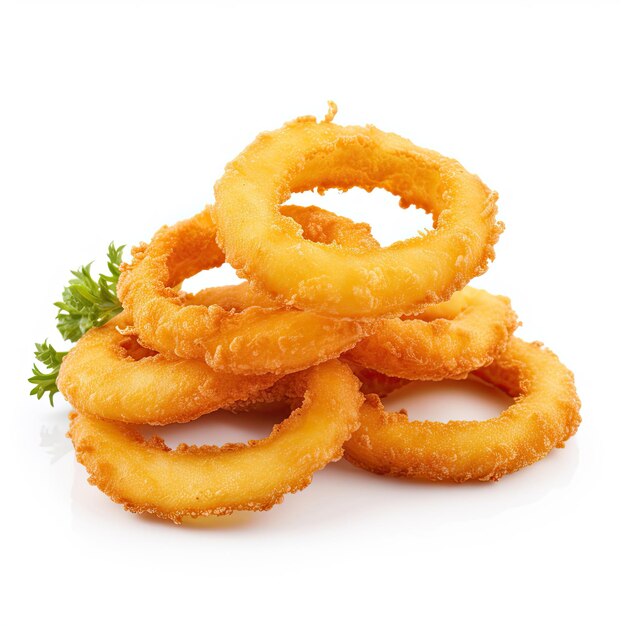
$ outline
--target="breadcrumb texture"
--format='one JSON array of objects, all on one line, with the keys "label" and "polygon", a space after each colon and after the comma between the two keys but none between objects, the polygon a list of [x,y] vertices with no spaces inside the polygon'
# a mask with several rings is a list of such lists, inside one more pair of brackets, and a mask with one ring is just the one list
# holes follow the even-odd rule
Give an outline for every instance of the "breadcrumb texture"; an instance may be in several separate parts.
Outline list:
[{"label": "breadcrumb texture", "polygon": [[363,401],[358,382],[347,365],[333,360],[290,377],[290,385],[285,380],[286,393],[303,393],[303,403],[264,440],[220,446],[190,446],[182,444],[172,451],[158,436],[146,442],[131,426],[75,413],[71,414],[69,435],[73,442],[77,458],[87,469],[92,483],[128,510],[137,513],[149,513],[179,524],[185,516],[227,515],[236,510],[264,511],[281,502],[285,494],[303,489],[310,484],[314,472],[342,456],[342,446],[358,426],[359,409]]},{"label": "breadcrumb texture", "polygon": [[[120,301],[133,320],[133,327],[128,331],[136,334],[143,345],[166,356],[202,360],[216,370],[242,375],[283,374],[298,371],[336,357],[353,346],[368,332],[372,325],[286,308],[266,296],[243,308],[227,308],[207,300],[208,291],[202,301],[191,300],[177,288],[183,280],[203,270],[222,265],[224,257],[215,240],[215,225],[206,209],[194,217],[158,231],[151,243],[134,248],[132,264],[123,264],[118,287]],[[314,207],[293,207],[283,207],[281,217],[298,232],[310,236],[328,249],[352,249],[358,246],[366,249],[375,244],[368,226],[359,224]],[[288,262],[280,271],[292,271],[293,264]]]},{"label": "breadcrumb texture", "polygon": [[574,435],[580,423],[580,402],[575,388],[573,375],[554,354],[539,343],[528,343],[514,337],[506,350],[490,366],[477,370],[474,374],[515,398],[513,405],[497,417],[484,421],[451,421],[447,423],[423,421],[410,421],[405,413],[387,413],[377,395],[368,395],[361,411],[361,427],[345,445],[345,458],[357,466],[379,474],[437,481],[463,482],[468,480],[495,481],[504,475],[518,470],[543,458],[555,447],[563,447],[566,440]]},{"label": "breadcrumb texture", "polygon": [[65,398],[83,415],[139,424],[164,424],[190,421],[234,402],[245,400],[251,395],[273,384],[280,377],[272,374],[241,376],[216,371],[202,361],[168,358],[141,347],[133,336],[120,334],[119,329],[129,327],[130,317],[125,312],[101,327],[89,330],[63,359],[57,383]]},{"label": "breadcrumb texture", "polygon": [[[215,186],[216,203],[210,210],[217,227],[217,240],[229,263],[256,288],[288,306],[344,318],[363,319],[419,313],[426,305],[445,301],[473,277],[485,272],[503,225],[496,221],[496,195],[457,162],[432,151],[420,148],[398,135],[382,132],[374,127],[340,126],[331,122],[333,110],[319,123],[312,117],[299,118],[276,131],[263,133],[226,167],[225,173]],[[293,222],[280,213],[279,208],[293,193],[317,188],[321,192],[329,188],[345,190],[356,186],[365,189],[383,188],[399,197],[401,207],[421,207],[433,216],[435,229],[395,243],[387,247],[351,251],[306,240]]]},{"label": "breadcrumb texture", "polygon": [[344,358],[361,366],[377,370],[389,376],[414,380],[436,380],[465,378],[474,370],[487,366],[504,350],[518,325],[518,321],[508,298],[470,287],[465,287],[444,303],[432,305],[417,317],[381,320],[375,333],[365,338],[354,348],[345,354]]}]

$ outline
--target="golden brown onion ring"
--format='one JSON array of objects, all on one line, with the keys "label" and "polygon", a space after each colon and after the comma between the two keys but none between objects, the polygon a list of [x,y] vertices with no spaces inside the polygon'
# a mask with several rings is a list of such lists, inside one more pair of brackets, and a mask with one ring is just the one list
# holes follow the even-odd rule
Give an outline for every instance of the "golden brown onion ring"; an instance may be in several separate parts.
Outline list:
[{"label": "golden brown onion ring", "polygon": [[361,340],[355,347],[344,355],[345,359],[365,367],[377,370],[389,376],[415,380],[436,380],[465,378],[470,372],[490,364],[505,348],[518,323],[508,298],[493,295],[483,290],[465,287],[446,302],[431,306],[415,318],[382,320],[374,334]]},{"label": "golden brown onion ring", "polygon": [[[290,376],[279,379],[274,385],[256,392],[247,398],[229,404],[225,409],[234,413],[252,412],[259,413],[265,413],[279,411],[287,407],[293,407],[293,399],[288,392]],[[364,394],[375,394],[379,397],[383,397],[410,383],[412,381],[385,376],[378,372],[352,364],[348,364],[361,383],[360,391]]]},{"label": "golden brown onion ring", "polygon": [[[473,277],[485,271],[502,227],[496,220],[496,196],[475,176],[468,173],[458,162],[414,145],[408,140],[372,127],[339,126],[331,122],[332,112],[320,124],[312,117],[299,118],[276,131],[263,133],[230,164],[215,187],[216,202],[211,211],[217,226],[218,241],[229,263],[256,287],[292,307],[354,319],[417,313],[429,304],[446,300]],[[316,188],[321,191],[331,187],[345,190],[356,186],[369,190],[382,188],[400,197],[401,207],[418,206],[432,214],[435,228],[423,236],[415,236],[387,247],[353,251],[323,245],[303,238],[297,225],[280,213],[279,207],[292,193]]]},{"label": "golden brown onion ring", "polygon": [[361,382],[361,392],[364,394],[375,394],[382,398],[388,395],[394,391],[409,384],[411,380],[388,376],[378,371],[352,363],[348,363],[355,374]]},{"label": "golden brown onion ring", "polygon": [[352,221],[348,218],[312,205],[304,207],[297,205],[282,205],[279,210],[281,215],[292,219],[302,229],[301,236],[305,239],[333,249],[353,249],[361,251],[381,248],[380,243],[372,236],[370,224]]},{"label": "golden brown onion ring", "polygon": [[[366,333],[363,324],[280,307],[275,304],[270,308],[252,306],[236,311],[213,304],[209,306],[188,303],[175,287],[185,279],[201,270],[219,266],[224,259],[215,241],[215,227],[207,210],[192,218],[158,231],[151,243],[134,249],[132,264],[123,266],[118,288],[119,299],[134,321],[134,327],[128,331],[138,335],[142,344],[167,356],[205,360],[212,368],[231,373],[244,374],[287,373],[300,370],[335,357],[355,345]],[[284,207],[282,216],[298,230],[318,238],[327,249],[352,249],[358,246],[368,249],[377,244],[372,237],[368,225],[356,225],[351,221],[313,207]]]},{"label": "golden brown onion ring", "polygon": [[514,404],[497,417],[484,421],[451,421],[447,423],[410,421],[405,413],[387,413],[376,395],[368,395],[360,412],[361,426],[345,446],[345,458],[357,466],[376,473],[439,481],[496,480],[504,475],[518,470],[543,458],[555,447],[563,447],[565,441],[575,433],[580,422],[580,402],[575,389],[573,375],[554,354],[537,343],[527,343],[514,337],[505,352],[489,366],[473,373],[478,377],[515,398]]},{"label": "golden brown onion ring", "polygon": [[158,436],[146,442],[134,429],[119,423],[73,414],[69,434],[75,446],[77,458],[88,470],[91,482],[128,510],[138,513],[146,512],[179,523],[183,516],[222,515],[238,510],[266,510],[282,501],[284,494],[300,490],[309,485],[313,473],[341,457],[343,444],[358,426],[358,414],[363,398],[358,389],[359,384],[347,365],[334,360],[289,377],[291,393],[304,398],[302,404],[265,439],[244,444],[229,444],[222,446],[188,446],[183,444],[171,451]]},{"label": "golden brown onion ring", "polygon": [[[386,394],[411,380],[436,380],[465,378],[472,371],[489,364],[504,350],[518,323],[508,298],[466,286],[447,302],[430,306],[417,317],[382,320],[376,325],[376,332],[360,341],[353,349],[346,352],[341,358],[361,369],[355,371],[365,385],[363,393],[378,393],[377,388]],[[271,306],[271,300],[264,294],[256,290],[246,281],[237,285],[209,288],[188,297],[186,301],[197,304],[218,304],[224,308],[240,311],[250,306]]]},{"label": "golden brown onion ring", "polygon": [[194,360],[168,359],[158,354],[151,354],[136,343],[134,337],[121,335],[116,328],[127,326],[130,320],[127,314],[121,314],[102,327],[92,329],[82,337],[63,360],[57,382],[59,389],[67,400],[83,415],[139,424],[165,424],[177,422],[187,422],[237,401],[242,401],[277,381],[277,375],[239,376],[215,371],[202,361]]}]

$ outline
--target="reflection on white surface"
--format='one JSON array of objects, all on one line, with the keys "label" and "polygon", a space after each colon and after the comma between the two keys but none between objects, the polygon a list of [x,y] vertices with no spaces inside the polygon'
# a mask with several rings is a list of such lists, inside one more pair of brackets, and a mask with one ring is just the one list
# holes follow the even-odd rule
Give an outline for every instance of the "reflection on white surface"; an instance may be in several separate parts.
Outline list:
[{"label": "reflection on white surface", "polygon": [[72,495],[74,527],[78,531],[90,533],[96,518],[115,527],[117,523],[140,530],[151,529],[178,532],[201,529],[275,534],[300,533],[315,529],[319,531],[345,525],[357,532],[360,526],[393,523],[398,531],[430,531],[444,526],[494,517],[516,508],[531,506],[552,492],[567,487],[575,474],[579,459],[578,448],[574,439],[565,449],[552,451],[544,460],[496,482],[455,484],[423,482],[379,476],[356,468],[344,460],[331,464],[316,474],[311,485],[302,492],[286,495],[283,503],[266,512],[237,512],[230,516],[184,520],[182,528],[149,515],[136,515],[129,513],[87,482],[86,472],[82,466],[76,466]]},{"label": "reflection on white surface", "polygon": [[70,441],[66,436],[67,428],[67,418],[61,423],[56,422],[51,425],[42,425],[39,432],[40,440],[40,447],[44,448],[50,459],[51,464],[55,463],[68,453],[72,451],[72,445]]}]

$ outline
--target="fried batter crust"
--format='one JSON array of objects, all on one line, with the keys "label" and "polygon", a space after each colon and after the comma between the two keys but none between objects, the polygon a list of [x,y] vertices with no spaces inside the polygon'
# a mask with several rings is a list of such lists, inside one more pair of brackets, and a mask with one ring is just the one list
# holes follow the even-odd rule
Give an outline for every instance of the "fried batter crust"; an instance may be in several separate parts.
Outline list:
[{"label": "fried batter crust", "polygon": [[405,413],[387,413],[377,395],[368,395],[361,411],[361,426],[345,446],[345,458],[355,465],[376,473],[437,481],[465,482],[469,480],[494,481],[506,474],[514,472],[543,458],[555,447],[563,447],[565,441],[575,433],[580,422],[580,402],[575,388],[573,375],[554,354],[539,343],[528,343],[513,337],[506,350],[490,366],[475,371],[475,375],[515,398],[514,403],[499,416],[486,421],[451,421],[447,423],[410,421]]},{"label": "fried batter crust", "polygon": [[130,322],[129,314],[123,313],[102,327],[92,329],[82,337],[63,360],[57,382],[59,389],[67,400],[83,415],[139,424],[164,424],[190,421],[233,402],[245,400],[251,395],[273,384],[278,379],[277,375],[238,376],[213,370],[206,363],[196,360],[169,359],[137,347],[133,337],[121,335],[117,327],[126,328]]},{"label": "fried batter crust", "polygon": [[410,383],[410,380],[386,375],[378,371],[348,362],[352,369],[354,374],[358,377],[361,382],[361,392],[364,394],[375,394],[382,398],[388,395],[394,391]]},{"label": "fried batter crust", "polygon": [[[419,148],[401,137],[371,127],[339,126],[331,122],[332,114],[319,123],[312,117],[300,118],[275,131],[263,133],[226,167],[225,173],[215,186],[216,202],[210,210],[217,225],[218,242],[230,264],[257,289],[289,306],[344,318],[367,319],[419,313],[427,305],[446,300],[473,277],[485,271],[502,228],[495,218],[497,195],[455,161],[432,151]],[[356,186],[369,190],[382,188],[400,197],[401,207],[417,206],[432,214],[436,229],[383,248],[352,251],[329,247],[303,238],[298,228],[278,210],[292,193],[316,188],[320,191],[330,188],[345,190]]]},{"label": "fried batter crust", "polygon": [[415,318],[399,318],[381,321],[375,333],[365,338],[343,356],[347,361],[382,372],[388,376],[414,380],[436,380],[465,378],[473,371],[490,364],[505,348],[512,334],[518,326],[517,317],[510,305],[510,299],[467,286],[453,295],[447,302],[431,306]]},{"label": "fried batter crust", "polygon": [[147,442],[132,428],[127,425],[72,413],[69,434],[75,447],[77,458],[88,470],[91,482],[128,510],[137,513],[150,513],[179,524],[184,516],[226,515],[236,510],[264,511],[282,501],[284,494],[301,490],[310,484],[313,473],[341,457],[343,444],[358,426],[359,409],[363,401],[358,382],[347,365],[333,360],[290,377],[282,382],[285,393],[303,394],[303,403],[264,440],[220,446],[189,446],[182,444],[172,451],[158,436]]},{"label": "fried batter crust", "polygon": [[[224,259],[215,241],[215,227],[206,209],[194,217],[158,231],[151,243],[133,249],[133,263],[123,265],[118,287],[119,299],[132,318],[134,326],[128,331],[136,334],[143,345],[166,356],[204,360],[215,369],[234,374],[283,374],[298,371],[333,358],[352,347],[369,331],[364,324],[276,306],[271,300],[237,311],[214,304],[208,306],[190,301],[175,288],[185,279],[200,271],[221,265]],[[367,249],[377,245],[367,225],[359,224],[314,207],[283,207],[283,218],[297,230],[319,240],[327,249],[354,249],[357,245]]]}]

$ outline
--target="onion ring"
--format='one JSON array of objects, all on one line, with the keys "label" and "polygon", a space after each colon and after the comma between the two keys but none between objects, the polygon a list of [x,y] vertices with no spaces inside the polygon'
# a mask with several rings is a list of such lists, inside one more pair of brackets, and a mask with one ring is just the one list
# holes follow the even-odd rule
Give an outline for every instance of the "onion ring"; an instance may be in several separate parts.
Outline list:
[{"label": "onion ring", "polygon": [[466,287],[444,303],[430,306],[416,318],[382,320],[375,333],[365,338],[343,356],[347,360],[394,377],[416,380],[436,380],[465,378],[470,372],[490,364],[505,348],[519,322],[506,297],[490,295],[487,291]]},{"label": "onion ring", "polygon": [[394,391],[405,386],[411,382],[410,380],[401,378],[388,376],[378,371],[348,362],[353,372],[361,382],[361,392],[364,394],[375,394],[382,398],[388,395]]},{"label": "onion ring", "polygon": [[181,445],[171,451],[159,437],[145,442],[137,431],[123,424],[97,419],[76,413],[71,416],[69,434],[74,444],[78,461],[86,467],[90,475],[90,481],[126,509],[136,513],[149,513],[180,523],[183,516],[225,515],[237,510],[266,510],[282,501],[284,494],[300,490],[309,485],[313,473],[341,457],[343,444],[358,426],[358,414],[363,398],[358,389],[358,382],[347,365],[334,360],[289,377],[293,393],[304,397],[303,403],[265,439],[244,444],[228,444],[222,447]]},{"label": "onion ring", "polygon": [[[376,332],[363,339],[352,349],[343,354],[341,358],[349,362],[364,384],[363,393],[388,393],[412,380],[436,380],[465,378],[471,372],[489,364],[504,350],[518,323],[516,314],[511,308],[509,299],[467,286],[444,303],[430,306],[417,317],[382,320],[376,325]],[[272,306],[272,301],[264,294],[256,290],[247,281],[237,285],[209,288],[187,297],[188,302],[198,304],[217,304],[226,309],[240,311],[250,306]]]},{"label": "onion ring", "polygon": [[542,347],[540,343],[528,343],[514,337],[505,352],[489,366],[473,373],[478,377],[515,398],[515,403],[497,417],[484,421],[452,421],[447,423],[410,421],[405,413],[386,413],[377,395],[368,395],[360,413],[361,426],[345,446],[345,458],[357,466],[376,473],[437,481],[497,480],[504,475],[518,470],[543,458],[555,447],[563,447],[565,441],[575,433],[580,422],[580,402],[575,389],[573,375],[552,352]]},{"label": "onion ring", "polygon": [[[202,360],[215,369],[235,374],[283,374],[304,369],[335,357],[356,344],[365,334],[366,326],[357,322],[326,317],[315,313],[285,309],[276,303],[270,308],[251,306],[239,311],[228,310],[216,304],[209,306],[186,304],[185,297],[174,288],[184,280],[203,269],[220,266],[223,256],[215,241],[215,228],[207,209],[192,218],[158,231],[150,244],[133,249],[134,263],[123,265],[118,287],[119,299],[132,318],[134,326],[127,331],[136,334],[142,344],[167,356]],[[327,249],[353,249],[357,246],[369,248],[376,244],[367,225],[356,225],[351,221],[313,207],[285,207],[284,216],[297,230],[319,238]],[[332,244],[329,237],[337,237]]]},{"label": "onion ring", "polygon": [[[455,161],[432,151],[419,148],[406,139],[371,127],[339,126],[331,122],[333,111],[319,124],[313,117],[299,118],[276,131],[262,134],[226,167],[225,173],[215,186],[216,202],[210,211],[217,226],[218,242],[230,264],[255,287],[288,306],[346,318],[359,319],[417,313],[426,305],[446,300],[473,277],[485,271],[502,228],[495,219],[497,195]],[[293,193],[317,188],[321,192],[328,188],[348,189],[355,186],[369,190],[379,187],[399,196],[402,208],[414,205],[432,213],[435,229],[422,236],[416,236],[383,248],[351,251],[323,245],[303,238],[297,226],[280,214],[279,207]]]},{"label": "onion ring", "polygon": [[120,334],[116,327],[129,325],[129,315],[122,313],[102,327],[92,329],[81,338],[63,360],[57,382],[59,389],[72,406],[83,415],[137,424],[163,424],[187,422],[232,403],[244,400],[277,381],[277,375],[239,376],[215,371],[202,361],[194,360],[168,359],[159,354],[154,354],[137,345],[134,338]]},{"label": "onion ring", "polygon": [[[293,402],[288,392],[289,388],[289,375],[279,380],[273,385],[254,393],[249,397],[230,404],[224,408],[228,411],[235,413],[251,412],[260,413],[274,412],[289,407],[293,408]],[[375,394],[379,397],[383,397],[410,383],[410,380],[388,377],[379,372],[348,363],[354,374],[361,382],[360,390],[362,394]]]}]

